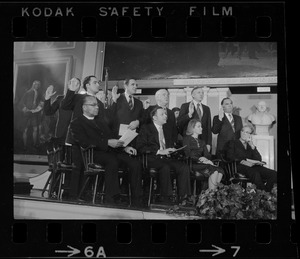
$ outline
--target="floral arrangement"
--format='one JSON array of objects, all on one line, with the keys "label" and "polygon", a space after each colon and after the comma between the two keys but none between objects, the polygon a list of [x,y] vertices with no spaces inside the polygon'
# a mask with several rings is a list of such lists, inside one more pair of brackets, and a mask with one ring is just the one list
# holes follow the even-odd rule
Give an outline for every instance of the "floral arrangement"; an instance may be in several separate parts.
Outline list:
[{"label": "floral arrangement", "polygon": [[192,216],[201,219],[277,219],[277,185],[274,186],[271,192],[267,192],[257,189],[255,185],[253,184],[245,189],[240,184],[233,184],[227,185],[219,184],[215,190],[206,190],[201,192],[197,197],[193,197],[195,208],[181,210],[180,206],[174,206],[167,212],[181,216]]}]

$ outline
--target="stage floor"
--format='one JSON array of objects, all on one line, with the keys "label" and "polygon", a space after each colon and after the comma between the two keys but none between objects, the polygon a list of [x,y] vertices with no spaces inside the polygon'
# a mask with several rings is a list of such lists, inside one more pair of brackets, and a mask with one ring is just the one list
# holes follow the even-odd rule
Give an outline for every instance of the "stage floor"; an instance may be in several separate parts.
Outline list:
[{"label": "stage floor", "polygon": [[14,219],[47,219],[80,220],[91,219],[96,220],[100,219],[105,220],[156,220],[158,219],[175,220],[199,219],[199,217],[193,216],[180,216],[166,213],[170,207],[166,206],[151,206],[148,210],[147,208],[143,209],[131,208],[127,206],[116,206],[101,204],[93,204],[89,202],[65,201],[41,197],[42,190],[32,189],[30,194],[14,194]]},{"label": "stage floor", "polygon": [[135,219],[139,220],[156,219],[199,219],[199,217],[189,216],[175,215],[166,213],[171,206],[150,206],[150,208],[141,209],[131,208],[128,206],[111,206],[103,204],[93,204],[90,202],[66,201],[48,198],[48,192],[45,192],[44,197],[42,197],[42,191],[50,174],[46,157],[39,156],[21,155],[14,155],[14,182],[28,183],[33,186],[29,194],[14,194],[14,218],[17,219],[73,219],[103,219],[110,220]]}]

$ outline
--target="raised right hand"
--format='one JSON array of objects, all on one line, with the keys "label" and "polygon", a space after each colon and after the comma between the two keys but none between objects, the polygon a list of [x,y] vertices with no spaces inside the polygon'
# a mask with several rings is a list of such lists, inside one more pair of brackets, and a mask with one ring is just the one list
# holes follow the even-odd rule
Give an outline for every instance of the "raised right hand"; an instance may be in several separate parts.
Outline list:
[{"label": "raised right hand", "polygon": [[191,119],[193,112],[194,114],[194,105],[192,101],[191,101],[189,105],[189,113],[188,114]]},{"label": "raised right hand", "polygon": [[112,98],[113,102],[117,102],[117,100],[120,96],[120,92],[119,94],[117,93],[118,89],[118,86],[116,85],[114,86],[113,87],[111,93],[112,94]]},{"label": "raised right hand", "polygon": [[56,90],[54,93],[53,90],[54,89],[53,85],[51,85],[46,89],[45,96],[45,100],[49,100],[54,94],[55,96]]},{"label": "raised right hand", "polygon": [[219,119],[221,122],[224,116],[224,112],[222,106],[219,111],[219,116],[218,114],[219,117]]},{"label": "raised right hand", "polygon": [[68,89],[72,91],[77,91],[79,89],[80,85],[79,81],[75,78],[71,78],[73,79],[69,80],[68,85]]}]

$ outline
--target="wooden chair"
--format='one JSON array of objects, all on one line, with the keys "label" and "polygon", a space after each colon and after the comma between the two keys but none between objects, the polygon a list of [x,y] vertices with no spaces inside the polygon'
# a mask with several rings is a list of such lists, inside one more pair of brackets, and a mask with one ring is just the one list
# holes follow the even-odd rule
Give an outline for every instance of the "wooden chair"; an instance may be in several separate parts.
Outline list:
[{"label": "wooden chair", "polygon": [[102,165],[94,163],[93,157],[94,155],[94,146],[90,146],[86,148],[80,147],[84,166],[84,175],[86,179],[80,191],[78,198],[80,198],[85,190],[88,183],[92,178],[94,178],[93,193],[92,199],[92,203],[95,204],[95,202],[97,191],[98,184],[99,180],[99,176],[103,178],[101,191],[100,193],[101,199],[101,203],[103,203],[103,200],[105,192],[104,193],[105,187],[105,180],[104,182],[105,171],[104,167]]},{"label": "wooden chair", "polygon": [[51,140],[46,143],[47,145],[47,151],[48,166],[48,170],[50,173],[50,174],[43,188],[42,193],[41,192],[42,197],[44,197],[44,193],[47,192],[49,197],[51,196],[52,185],[54,172],[54,162],[55,164],[54,155],[53,144]]},{"label": "wooden chair", "polygon": [[72,146],[59,143],[57,138],[52,138],[51,143],[47,149],[48,161],[50,174],[43,189],[42,193],[42,197],[44,197],[44,193],[48,190],[48,197],[55,198],[61,200],[63,191],[68,188],[65,186],[66,174],[71,174],[73,166],[72,163],[72,159],[71,150]]},{"label": "wooden chair", "polygon": [[[149,180],[148,196],[147,205],[149,208],[152,203],[155,203],[156,198],[159,197],[159,182],[158,177],[159,179],[159,174],[158,170],[154,167],[149,167],[148,164],[148,157],[149,153],[147,152],[142,155],[143,162],[144,180],[145,183],[145,180]],[[172,184],[172,188],[173,192],[172,197],[173,202],[176,202],[178,199],[178,195],[177,180],[175,176],[175,171],[174,173],[171,169]]]},{"label": "wooden chair", "polygon": [[[93,191],[92,199],[92,203],[95,204],[95,202],[97,194],[100,195],[101,201],[99,202],[103,203],[105,194],[105,167],[100,164],[94,162],[94,146],[90,146],[86,148],[80,147],[83,160],[84,168],[84,175],[86,178],[85,182],[80,191],[78,198],[80,198],[85,190],[86,190],[87,185],[92,178],[94,178],[94,182],[92,186],[92,193]],[[120,183],[126,178],[124,177],[128,178],[128,170],[120,168],[118,170],[119,179]],[[122,194],[127,196],[128,197],[129,207],[131,204],[131,189],[129,181],[127,181],[128,183],[128,194]],[[100,184],[101,189],[100,192],[97,192],[98,186],[101,181],[102,185]]]},{"label": "wooden chair", "polygon": [[[195,162],[189,157],[187,157],[186,160],[189,166],[190,170],[190,177],[193,183],[193,195],[196,196],[197,194],[197,183],[200,182],[201,190],[203,190],[207,189],[208,185],[208,178],[203,175],[200,171],[196,170],[194,170],[193,165]],[[212,159],[212,162],[215,164],[213,165],[219,166],[221,160],[219,159]]]},{"label": "wooden chair", "polygon": [[250,179],[240,172],[237,172],[237,166],[238,160],[230,161],[226,159],[225,159],[224,155],[221,154],[221,160],[222,168],[224,169],[225,173],[225,180],[227,184],[232,184],[230,183],[236,184],[236,183],[240,184],[243,188],[246,188],[247,187],[247,183],[250,183]]}]

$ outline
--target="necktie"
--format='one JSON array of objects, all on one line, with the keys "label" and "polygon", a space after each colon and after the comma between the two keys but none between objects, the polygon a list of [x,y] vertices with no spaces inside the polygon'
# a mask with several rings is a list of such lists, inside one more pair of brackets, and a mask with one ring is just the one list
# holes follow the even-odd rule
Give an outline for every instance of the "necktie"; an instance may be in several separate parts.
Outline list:
[{"label": "necktie", "polygon": [[159,139],[160,147],[162,150],[165,149],[164,136],[163,129],[161,125],[159,128]]},{"label": "necktie", "polygon": [[129,95],[129,105],[131,111],[133,108],[133,106],[132,95]]},{"label": "necktie", "polygon": [[199,118],[200,121],[202,119],[202,115],[200,107],[200,103],[198,103],[197,106],[197,111]]},{"label": "necktie", "polygon": [[229,119],[233,130],[235,133],[234,122],[233,117],[231,113],[229,114],[227,115],[229,115]]}]

